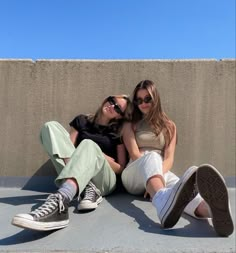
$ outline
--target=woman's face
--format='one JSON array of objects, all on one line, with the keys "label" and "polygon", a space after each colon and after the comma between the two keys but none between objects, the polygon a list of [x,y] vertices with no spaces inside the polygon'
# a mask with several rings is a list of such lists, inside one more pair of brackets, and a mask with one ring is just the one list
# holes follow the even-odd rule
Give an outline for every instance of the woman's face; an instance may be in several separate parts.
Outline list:
[{"label": "woman's face", "polygon": [[109,120],[114,119],[118,119],[123,117],[125,111],[127,106],[127,102],[124,98],[120,97],[110,96],[104,104],[102,109],[103,115],[107,117]]},{"label": "woman's face", "polygon": [[148,114],[152,106],[152,99],[150,95],[146,89],[141,89],[137,91],[135,101],[140,111],[144,114]]}]

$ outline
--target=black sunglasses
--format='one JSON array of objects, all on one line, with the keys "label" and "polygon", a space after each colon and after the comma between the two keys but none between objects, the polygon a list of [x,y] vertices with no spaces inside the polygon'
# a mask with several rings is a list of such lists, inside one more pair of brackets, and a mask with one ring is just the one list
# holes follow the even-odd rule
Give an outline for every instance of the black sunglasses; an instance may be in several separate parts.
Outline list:
[{"label": "black sunglasses", "polygon": [[146,104],[151,102],[152,100],[151,96],[146,96],[144,99],[140,98],[135,99],[135,103],[138,105],[140,105],[144,102]]},{"label": "black sunglasses", "polygon": [[107,99],[107,100],[110,104],[114,106],[114,110],[119,114],[122,116],[124,116],[124,113],[121,109],[120,105],[116,103],[118,102],[115,101],[115,97],[113,96],[109,96]]}]

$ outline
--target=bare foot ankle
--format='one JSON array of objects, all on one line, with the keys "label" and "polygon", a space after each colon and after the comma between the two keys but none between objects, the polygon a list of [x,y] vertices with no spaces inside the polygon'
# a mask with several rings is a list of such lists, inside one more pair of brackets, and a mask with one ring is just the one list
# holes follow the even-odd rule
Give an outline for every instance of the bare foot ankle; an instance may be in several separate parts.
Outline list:
[{"label": "bare foot ankle", "polygon": [[202,201],[198,206],[195,211],[195,215],[198,217],[205,218],[210,218],[211,216],[209,209],[209,207],[205,201]]}]

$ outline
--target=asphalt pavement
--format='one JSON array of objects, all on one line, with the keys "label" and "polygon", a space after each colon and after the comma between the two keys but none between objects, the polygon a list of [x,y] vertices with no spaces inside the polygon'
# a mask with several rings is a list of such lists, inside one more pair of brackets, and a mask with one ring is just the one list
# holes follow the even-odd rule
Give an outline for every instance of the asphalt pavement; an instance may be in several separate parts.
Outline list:
[{"label": "asphalt pavement", "polygon": [[[73,201],[69,209],[70,223],[68,227],[60,230],[48,232],[42,232],[24,229],[19,228],[11,225],[11,220],[14,215],[20,213],[27,213],[31,210],[42,204],[48,195],[48,192],[29,190],[18,188],[12,188],[0,187],[0,252],[69,252],[92,253],[106,253],[110,252],[119,253],[149,253],[156,252],[165,253],[186,252],[191,253],[235,252],[235,232],[230,236],[226,238],[218,237],[215,232],[212,225],[211,220],[198,220],[184,214],[174,228],[167,230],[163,230],[160,225],[156,212],[150,201],[146,201],[141,197],[132,196],[127,193],[117,193],[105,198],[95,211],[87,213],[78,213],[76,209],[77,201]],[[235,225],[235,185],[228,188],[234,223]]]}]

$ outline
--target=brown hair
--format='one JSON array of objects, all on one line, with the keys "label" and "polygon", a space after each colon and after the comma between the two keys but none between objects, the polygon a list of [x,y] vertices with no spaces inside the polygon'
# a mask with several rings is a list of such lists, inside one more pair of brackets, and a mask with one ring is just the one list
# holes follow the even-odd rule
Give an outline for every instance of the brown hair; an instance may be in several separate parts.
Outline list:
[{"label": "brown hair", "polygon": [[157,136],[162,132],[163,132],[167,146],[169,145],[174,134],[173,123],[164,112],[162,109],[160,97],[159,93],[153,81],[149,80],[144,80],[140,82],[139,82],[135,88],[133,92],[133,96],[132,105],[133,103],[132,121],[134,124],[144,118],[144,116],[141,111],[140,111],[136,102],[137,97],[137,93],[140,89],[144,89],[148,92],[152,99],[152,101],[151,99],[152,105],[151,109],[147,115],[145,115],[145,118],[152,128],[154,132]]},{"label": "brown hair", "polygon": [[[126,110],[125,108],[124,114],[121,118],[117,119],[113,119],[109,122],[109,126],[115,131],[113,132],[119,132],[124,122],[129,121],[131,121],[132,109],[132,103],[130,99],[127,95],[113,95],[113,97],[118,98],[123,98],[127,103]],[[94,115],[90,115],[89,118],[91,122],[96,123],[97,119],[101,116],[102,112],[102,109],[104,105],[107,101],[109,97],[108,95],[108,97],[104,99],[102,103]]]}]

